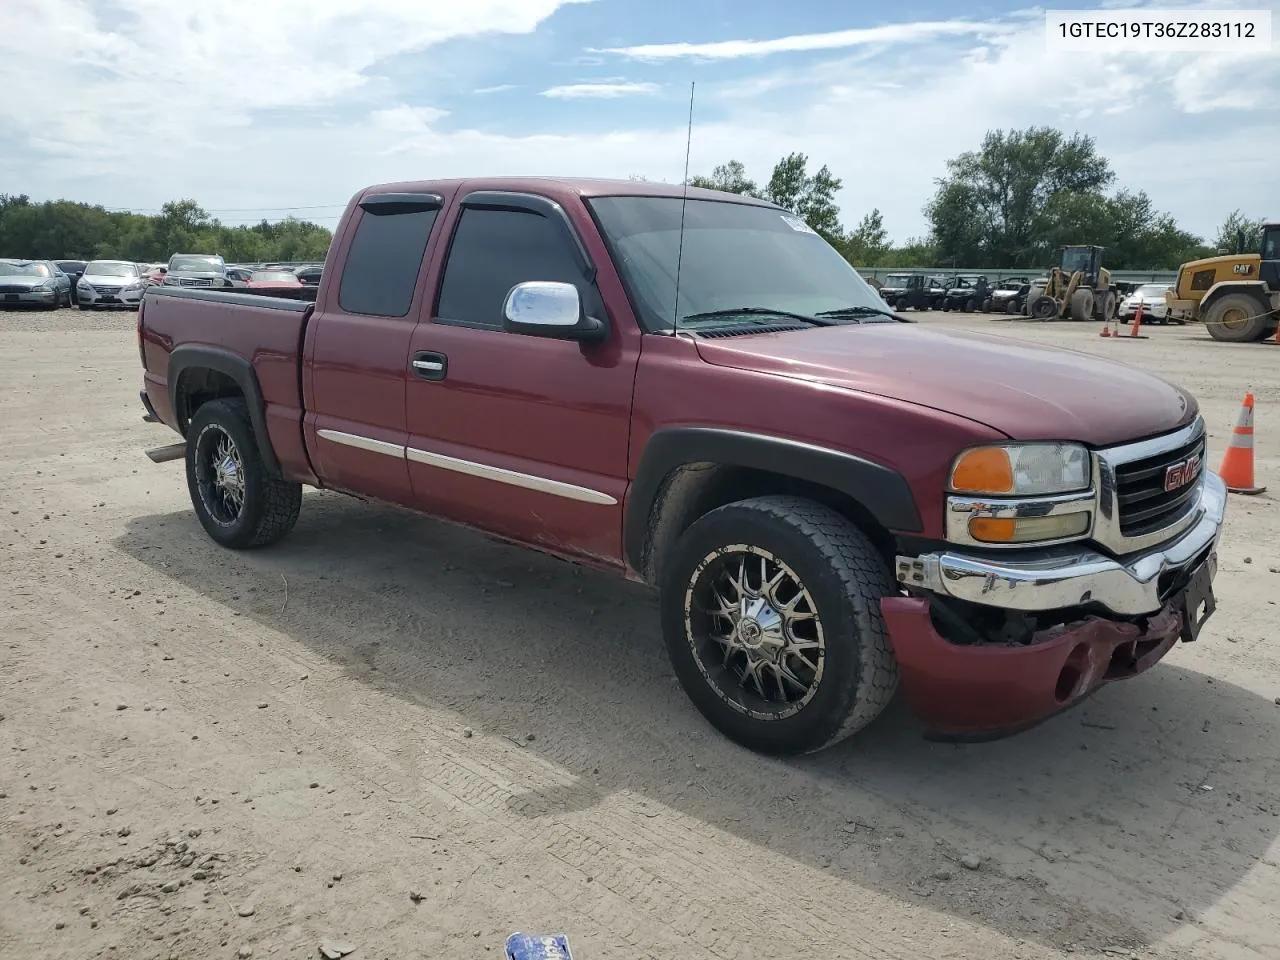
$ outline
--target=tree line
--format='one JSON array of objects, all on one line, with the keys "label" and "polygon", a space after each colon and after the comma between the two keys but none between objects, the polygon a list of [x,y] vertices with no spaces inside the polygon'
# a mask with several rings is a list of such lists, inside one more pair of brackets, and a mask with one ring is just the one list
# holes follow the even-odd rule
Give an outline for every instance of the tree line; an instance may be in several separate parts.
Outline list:
[{"label": "tree line", "polygon": [[[779,160],[763,184],[751,179],[742,163],[733,159],[689,180],[691,185],[765,198],[798,214],[854,264],[861,267],[980,266],[1039,269],[1057,262],[1057,247],[1068,243],[1105,246],[1104,262],[1113,269],[1175,269],[1181,262],[1233,250],[1243,236],[1246,249],[1257,250],[1261,224],[1234,210],[1209,242],[1180,228],[1173,216],[1157,209],[1146,192],[1118,185],[1109,161],[1099,154],[1093,138],[1046,127],[987,132],[979,148],[951,159],[924,208],[929,234],[892,245],[879,208],[873,208],[850,227],[843,223],[834,197],[844,185],[825,164],[811,173],[807,155],[793,152]],[[323,259],[332,236],[328,228],[298,219],[227,227],[190,199],[167,202],[158,215],[113,212],[98,206],[62,200],[34,204],[29,197],[0,194],[0,255],[61,259],[115,258],[142,261],[164,260],[177,251],[216,252],[234,262]]]},{"label": "tree line", "polygon": [[1105,246],[1104,263],[1114,269],[1172,269],[1189,260],[1234,250],[1242,233],[1246,250],[1257,250],[1261,224],[1234,210],[1209,242],[1180,228],[1173,216],[1157,209],[1146,192],[1118,186],[1108,160],[1099,154],[1093,138],[1035,126],[1022,131],[989,131],[977,150],[967,151],[947,162],[947,174],[935,181],[935,191],[923,209],[930,227],[928,235],[891,245],[880,209],[873,208],[852,227],[842,224],[834,196],[844,185],[825,164],[810,174],[808,156],[794,152],[780,159],[763,185],[750,178],[743,164],[735,159],[716,166],[709,175],[691,176],[689,184],[767,199],[798,214],[854,264],[861,267],[984,266],[1037,269],[1057,263],[1059,247],[1070,243]]},{"label": "tree line", "polygon": [[217,253],[232,262],[323,260],[332,235],[327,228],[304,220],[264,221],[251,226],[228,226],[211,216],[192,199],[166,202],[157,215],[109,211],[100,206],[63,200],[35,203],[28,196],[0,194],[0,256],[46,259],[119,259],[138,262],[165,262],[174,252]]}]

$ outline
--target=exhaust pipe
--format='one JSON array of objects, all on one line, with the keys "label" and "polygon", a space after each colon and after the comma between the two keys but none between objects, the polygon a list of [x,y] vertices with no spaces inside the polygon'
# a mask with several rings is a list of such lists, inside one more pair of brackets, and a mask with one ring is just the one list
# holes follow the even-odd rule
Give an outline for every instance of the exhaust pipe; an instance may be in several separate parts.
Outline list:
[{"label": "exhaust pipe", "polygon": [[187,446],[187,442],[183,441],[164,446],[147,450],[146,455],[155,463],[167,462],[184,458]]}]

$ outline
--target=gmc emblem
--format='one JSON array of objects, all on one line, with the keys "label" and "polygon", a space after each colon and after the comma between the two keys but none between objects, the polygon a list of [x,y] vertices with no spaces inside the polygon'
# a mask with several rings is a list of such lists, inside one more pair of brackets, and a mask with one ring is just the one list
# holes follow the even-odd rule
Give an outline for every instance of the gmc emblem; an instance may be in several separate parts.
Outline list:
[{"label": "gmc emblem", "polygon": [[1164,481],[1164,492],[1172,492],[1181,488],[1192,482],[1197,477],[1201,467],[1201,457],[1196,455],[1178,463],[1169,466],[1166,471]]}]

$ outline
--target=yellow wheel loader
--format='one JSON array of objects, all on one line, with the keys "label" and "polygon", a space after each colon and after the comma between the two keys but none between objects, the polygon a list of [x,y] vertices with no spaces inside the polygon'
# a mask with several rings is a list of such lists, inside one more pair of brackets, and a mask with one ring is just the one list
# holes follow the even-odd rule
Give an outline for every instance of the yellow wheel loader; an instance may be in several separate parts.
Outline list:
[{"label": "yellow wheel loader", "polygon": [[1257,253],[1244,253],[1243,232],[1239,237],[1236,253],[1193,261],[1181,265],[1174,288],[1166,294],[1169,318],[1203,322],[1210,336],[1219,341],[1234,342],[1261,341],[1274,335],[1280,323],[1280,221],[1263,224],[1260,248]]},{"label": "yellow wheel loader", "polygon": [[1112,288],[1110,272],[1101,265],[1103,248],[1098,246],[1067,246],[1063,248],[1060,265],[1051,269],[1046,282],[1037,281],[1029,288],[1024,308],[1025,315],[1037,320],[1070,319],[1076,321],[1096,320],[1108,323],[1115,315],[1117,301],[1115,292]]}]

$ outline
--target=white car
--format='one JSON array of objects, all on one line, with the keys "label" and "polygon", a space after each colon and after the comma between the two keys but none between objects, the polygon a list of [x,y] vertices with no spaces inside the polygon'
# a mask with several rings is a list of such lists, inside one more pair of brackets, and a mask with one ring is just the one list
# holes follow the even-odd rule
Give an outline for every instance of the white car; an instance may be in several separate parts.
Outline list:
[{"label": "white car", "polygon": [[75,289],[80,309],[85,310],[101,307],[125,307],[138,308],[148,281],[136,263],[116,260],[96,260],[88,263]]},{"label": "white car", "polygon": [[1141,303],[1143,310],[1143,320],[1164,323],[1167,319],[1167,306],[1164,293],[1172,289],[1170,285],[1165,283],[1143,284],[1122,300],[1117,310],[1118,317],[1122,319],[1132,319]]}]

